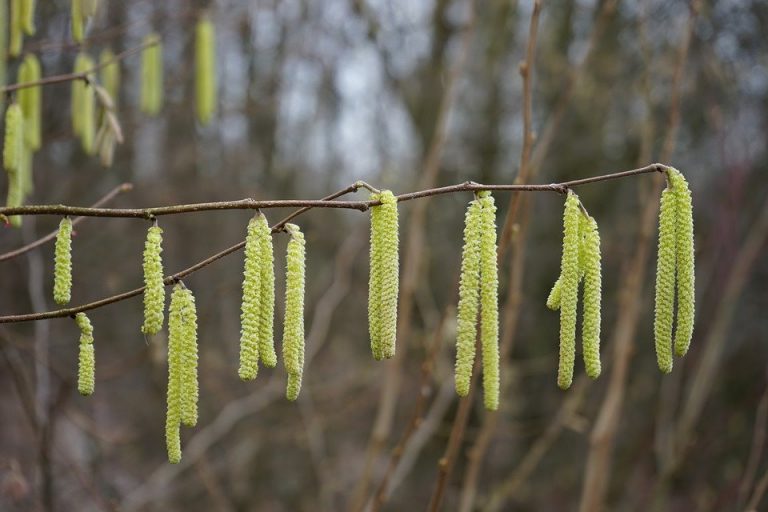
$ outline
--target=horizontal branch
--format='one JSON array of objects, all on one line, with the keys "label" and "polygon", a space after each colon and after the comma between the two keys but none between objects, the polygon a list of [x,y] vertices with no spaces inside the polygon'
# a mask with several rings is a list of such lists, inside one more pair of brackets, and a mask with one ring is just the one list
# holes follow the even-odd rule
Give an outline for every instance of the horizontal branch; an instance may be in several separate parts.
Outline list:
[{"label": "horizontal branch", "polygon": [[[663,172],[668,168],[664,165],[656,163],[640,168],[611,174],[547,185],[486,185],[470,182],[398,195],[399,202],[430,196],[465,191],[497,190],[512,191],[542,191],[564,193],[570,188],[591,183],[656,172]],[[292,213],[272,227],[272,234],[283,231],[285,224],[312,208],[325,207],[350,208],[365,211],[371,206],[378,205],[379,201],[334,201],[339,197],[369,186],[363,182],[357,182],[319,200],[305,201],[298,200],[284,201],[256,201],[249,199],[226,203],[202,203],[198,205],[182,205],[183,209],[203,205],[240,204],[240,209],[251,209],[260,207],[247,206],[254,204],[271,204],[282,203],[278,206],[262,206],[260,208],[294,206],[302,206],[299,210]],[[0,316],[0,323],[25,322],[73,316],[77,313],[95,309],[140,295],[144,291],[143,287],[79,306],[40,313]],[[165,285],[170,285],[224,257],[243,248],[246,242],[242,241],[213,255],[188,268],[164,278]],[[163,211],[167,214],[181,212],[169,212],[167,207],[151,209],[127,210],[93,209],[58,206],[27,207],[28,208],[71,208],[78,211],[106,210],[112,214],[92,216],[125,217],[137,217],[137,215],[117,215],[116,212],[149,211],[147,210]],[[0,208],[0,214],[19,214],[18,209]],[[236,209],[235,205],[228,207],[209,207],[208,210],[221,209]],[[198,208],[184,211],[203,211],[207,208]],[[30,214],[55,213],[49,211]],[[138,217],[151,218],[144,215]]]},{"label": "horizontal branch", "polygon": [[[249,210],[294,207],[355,209],[363,212],[372,206],[380,205],[380,201],[287,200],[258,200],[247,198],[242,200],[200,203],[159,207],[124,209],[76,207],[61,205],[34,205],[0,208],[0,215],[56,215],[152,219],[161,216],[195,212],[222,210]],[[492,185],[468,182],[397,195],[398,203],[425,197],[457,192],[486,190],[528,192],[551,192],[564,193],[570,188],[582,185],[632,176],[645,173],[660,172],[667,168],[661,164],[652,164],[642,168],[588,178],[552,184],[530,184]],[[357,182],[357,188],[370,187],[362,182]]]}]

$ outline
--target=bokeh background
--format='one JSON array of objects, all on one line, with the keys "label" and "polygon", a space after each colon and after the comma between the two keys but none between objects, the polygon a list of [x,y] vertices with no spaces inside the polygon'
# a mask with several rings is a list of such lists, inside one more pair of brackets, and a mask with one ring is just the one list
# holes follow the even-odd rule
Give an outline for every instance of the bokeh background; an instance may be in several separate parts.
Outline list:
[{"label": "bokeh background", "polygon": [[[237,377],[242,255],[239,251],[184,279],[196,295],[200,325],[200,419],[197,428],[183,430],[183,463],[169,466],[164,450],[166,336],[143,337],[140,297],[89,312],[96,332],[97,393],[85,399],[75,391],[78,329],[70,319],[0,325],[0,510],[213,510],[222,511],[373,510],[424,510],[442,492],[441,510],[721,511],[766,509],[768,395],[766,391],[767,188],[768,3],[761,0],[543,1],[530,77],[533,147],[521,174],[526,99],[519,67],[527,52],[533,3],[527,0],[102,1],[82,47],[71,43],[68,2],[58,0],[37,5],[38,35],[25,39],[24,50],[39,55],[45,76],[70,72],[77,52],[125,51],[154,29],[163,36],[166,102],[157,118],[139,113],[140,55],[124,59],[117,111],[126,138],[109,169],[83,153],[70,128],[70,83],[44,87],[43,150],[35,156],[33,204],[89,205],[122,182],[134,184],[109,204],[118,208],[236,199],[319,198],[360,179],[399,193],[469,180],[487,183],[549,183],[629,169],[660,160],[684,171],[694,196],[697,267],[697,319],[691,352],[666,376],[657,371],[652,336],[658,176],[646,175],[580,187],[577,192],[600,225],[603,247],[603,376],[590,383],[578,359],[575,384],[566,393],[557,388],[558,316],[544,307],[548,290],[559,274],[562,197],[555,193],[496,194],[499,227],[508,219],[500,279],[503,357],[503,396],[499,413],[486,414],[479,399],[459,401],[453,392],[454,317],[464,209],[471,193],[452,194],[401,204],[401,323],[396,360],[374,362],[367,333],[368,213],[316,209],[297,218],[308,239],[307,358],[302,395],[296,404],[285,401],[283,368],[261,371],[256,381],[243,384]],[[140,287],[145,220],[88,218],[75,229],[73,305]],[[243,239],[250,211],[223,211],[163,217],[165,271],[177,272]],[[0,263],[0,315],[56,309],[51,297],[53,248],[51,244]],[[201,127],[194,118],[194,24],[207,9],[217,30],[218,111],[212,123]],[[51,232],[58,217],[26,217],[22,229],[0,229],[0,254]],[[285,235],[277,234],[277,341],[280,337]],[[266,211],[273,224],[289,210]],[[17,60],[9,61],[9,82],[14,82]]]}]

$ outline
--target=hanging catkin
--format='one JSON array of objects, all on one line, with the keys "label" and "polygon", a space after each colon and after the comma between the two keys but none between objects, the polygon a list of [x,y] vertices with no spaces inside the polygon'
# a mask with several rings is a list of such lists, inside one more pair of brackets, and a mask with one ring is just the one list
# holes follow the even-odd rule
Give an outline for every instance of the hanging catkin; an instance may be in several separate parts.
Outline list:
[{"label": "hanging catkin", "polygon": [[369,302],[369,331],[374,358],[378,360],[394,357],[396,350],[397,311],[399,287],[399,231],[397,199],[388,189],[378,194],[371,194],[371,200],[379,200],[383,204],[371,207]]},{"label": "hanging catkin", "polygon": [[142,112],[150,115],[154,115],[158,114],[162,106],[163,98],[163,73],[162,46],[161,39],[157,33],[146,35],[142,44],[146,45],[142,53],[142,74],[141,107]]},{"label": "hanging catkin", "polygon": [[296,400],[300,392],[304,360],[304,304],[305,282],[305,241],[304,236],[297,225],[288,223],[285,228],[291,237],[288,243],[286,259],[286,286],[283,342],[283,361],[288,377],[286,396],[288,400]]},{"label": "hanging catkin", "polygon": [[216,102],[216,77],[215,54],[215,32],[214,27],[207,15],[203,15],[198,22],[196,29],[196,109],[198,120],[203,124],[207,124],[215,112]]},{"label": "hanging catkin", "polygon": [[[41,125],[40,121],[41,113],[41,86],[24,87],[18,91],[18,95],[19,103],[22,110],[24,121],[24,139],[28,148],[34,151],[38,150],[41,145]],[[39,61],[34,54],[27,54],[19,68],[19,83],[27,83],[39,81],[41,77],[41,69]]]},{"label": "hanging catkin", "polygon": [[260,295],[259,302],[260,306],[259,317],[259,356],[264,367],[273,368],[277,365],[277,357],[274,344],[274,324],[275,290],[274,260],[273,243],[271,232],[267,219],[264,215],[260,214],[257,220],[260,233]]},{"label": "hanging catkin", "polygon": [[569,190],[566,198],[563,219],[564,229],[561,265],[560,335],[560,352],[557,383],[561,389],[568,389],[572,382],[575,357],[575,341],[579,275],[579,250],[580,238],[579,233],[580,215],[581,215],[578,196]]},{"label": "hanging catkin", "polygon": [[[0,32],[0,87],[5,87],[7,80],[7,60],[6,56],[8,52],[8,31],[3,28]],[[9,22],[8,1],[6,0],[0,0],[0,27],[7,27]],[[5,95],[0,95],[0,111],[4,110],[5,100]]]},{"label": "hanging catkin", "polygon": [[78,391],[81,395],[86,396],[93,394],[95,385],[95,359],[93,331],[92,325],[86,314],[81,312],[76,314],[75,320],[81,332],[79,343],[78,387]]},{"label": "hanging catkin", "polygon": [[186,296],[181,285],[177,284],[173,287],[169,308],[168,322],[169,326],[168,347],[168,373],[167,404],[165,433],[168,458],[171,463],[178,463],[181,459],[180,428],[182,410],[181,401],[183,370],[182,363],[183,341],[185,330],[183,312],[185,306]]},{"label": "hanging catkin", "polygon": [[81,139],[82,147],[85,153],[90,155],[94,153],[95,149],[95,93],[93,84],[91,83],[85,85],[82,91],[82,102],[81,106],[82,110],[82,127]]},{"label": "hanging catkin", "polygon": [[24,0],[11,0],[9,32],[9,55],[12,57],[17,57],[21,54],[23,39],[23,31],[24,25],[22,4]]},{"label": "hanging catkin", "polygon": [[[4,140],[3,163],[8,175],[8,185],[7,206],[12,207],[20,206],[23,202],[24,188],[24,178],[21,167],[24,147],[23,142],[23,117],[20,106],[16,103],[12,103],[7,109],[5,119],[5,131]],[[17,228],[21,225],[22,216],[11,216],[8,221]]]},{"label": "hanging catkin", "polygon": [[243,380],[251,380],[256,378],[258,371],[259,345],[260,313],[261,285],[261,245],[259,224],[257,219],[258,215],[249,221],[246,238],[244,269],[244,278],[242,286],[241,321],[240,356],[240,362],[238,372],[239,377]]},{"label": "hanging catkin", "polygon": [[[582,262],[584,279],[583,296],[582,351],[586,372],[589,377],[595,379],[601,374],[600,347],[601,315],[601,261],[600,238],[597,224],[594,218],[589,216],[585,228],[583,248],[583,258]],[[587,218],[585,214],[581,218]]]},{"label": "hanging catkin", "polygon": [[458,396],[468,396],[475,357],[477,334],[477,323],[480,303],[479,299],[480,279],[480,239],[483,228],[482,206],[480,200],[476,199],[470,202],[465,215],[464,242],[462,254],[459,293],[459,300],[457,310],[457,327],[455,377],[455,386]]},{"label": "hanging catkin", "polygon": [[142,328],[142,332],[146,334],[157,334],[162,328],[164,319],[165,297],[165,291],[162,260],[162,235],[163,231],[160,227],[155,225],[148,229],[143,256],[143,268],[145,288],[144,293],[144,320]]},{"label": "hanging catkin", "polygon": [[694,243],[692,203],[692,196],[687,181],[679,171],[669,168],[669,174],[672,188],[676,198],[676,245],[677,291],[677,318],[674,345],[676,356],[682,356],[686,354],[690,345],[694,325],[695,303]]},{"label": "hanging catkin", "polygon": [[480,238],[480,320],[483,374],[484,402],[485,408],[489,410],[498,410],[500,374],[499,376],[498,280],[496,233],[495,215],[496,209],[493,198],[488,191],[482,191],[478,195],[481,204],[482,230]]},{"label": "hanging catkin", "polygon": [[100,82],[109,95],[114,105],[118,104],[120,81],[120,69],[119,62],[115,60],[114,54],[110,48],[104,48],[100,54],[99,60],[101,67],[99,72],[100,76]]},{"label": "hanging catkin", "polygon": [[181,380],[181,422],[186,426],[192,427],[196,425],[198,417],[198,401],[199,395],[198,372],[197,322],[196,306],[194,296],[191,290],[183,288],[181,316],[183,324],[183,328],[181,344],[182,353],[181,358],[182,369]]},{"label": "hanging catkin", "polygon": [[36,31],[34,20],[35,4],[35,0],[21,0],[21,22],[23,30],[27,35],[34,35]]},{"label": "hanging catkin", "polygon": [[70,11],[72,37],[74,41],[78,43],[82,42],[84,35],[84,19],[82,7],[82,0],[71,0],[71,13]]},{"label": "hanging catkin", "polygon": [[54,279],[54,285],[53,292],[55,303],[62,305],[68,303],[71,297],[72,277],[71,247],[72,227],[72,220],[65,216],[60,222],[55,244]]},{"label": "hanging catkin", "polygon": [[676,252],[676,231],[677,197],[673,189],[667,187],[662,193],[660,204],[659,225],[659,233],[655,298],[654,335],[658,366],[662,372],[669,373],[672,369],[673,364],[672,355],[672,332],[674,308]]},{"label": "hanging catkin", "polygon": [[[83,140],[88,136],[87,132],[94,130],[93,109],[93,92],[92,88],[86,84],[84,80],[76,80],[72,82],[71,103],[72,127],[75,134]],[[94,68],[94,63],[90,56],[82,52],[77,55],[75,60],[74,73],[79,74],[87,72]],[[87,106],[88,98],[89,93],[91,104]]]}]

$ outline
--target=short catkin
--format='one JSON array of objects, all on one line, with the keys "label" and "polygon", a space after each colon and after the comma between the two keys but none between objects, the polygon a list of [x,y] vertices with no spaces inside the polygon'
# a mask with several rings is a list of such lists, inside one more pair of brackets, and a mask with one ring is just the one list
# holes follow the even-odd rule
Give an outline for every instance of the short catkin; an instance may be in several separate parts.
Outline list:
[{"label": "short catkin", "polygon": [[594,380],[601,374],[600,347],[601,315],[601,287],[602,283],[601,270],[601,260],[600,237],[596,220],[590,216],[585,226],[583,258],[582,264],[584,277],[583,294],[583,316],[582,333],[583,357],[587,375]]},{"label": "short catkin", "polygon": [[207,15],[203,15],[198,22],[196,29],[196,72],[196,111],[199,122],[207,125],[215,111],[216,103],[216,77],[215,52],[215,29]]},{"label": "short catkin", "polygon": [[301,388],[301,379],[304,362],[304,305],[305,283],[305,241],[304,236],[297,225],[288,223],[285,227],[291,238],[288,243],[286,259],[286,286],[283,343],[283,361],[288,377],[286,393],[287,399],[292,401],[297,399]]},{"label": "short catkin", "polygon": [[478,195],[481,204],[482,230],[480,237],[480,321],[483,373],[484,405],[487,410],[497,410],[499,402],[499,341],[498,312],[498,276],[495,215],[497,210],[490,192],[482,191]]},{"label": "short catkin", "polygon": [[479,296],[480,284],[480,239],[483,228],[482,205],[478,198],[470,202],[465,214],[464,243],[462,254],[459,290],[459,300],[457,308],[457,326],[455,376],[455,386],[457,394],[465,397],[469,392],[472,373],[475,357],[477,334],[477,323],[480,304]]},{"label": "short catkin", "polygon": [[71,248],[72,228],[72,222],[69,217],[65,217],[60,222],[56,238],[55,247],[54,276],[54,283],[53,294],[55,302],[60,305],[67,304],[71,298],[72,276]]},{"label": "short catkin", "polygon": [[677,317],[674,344],[675,354],[680,357],[686,354],[690,345],[694,325],[695,301],[694,243],[692,197],[687,181],[679,171],[670,168],[669,174],[676,200],[676,241],[677,295]]},{"label": "short catkin", "polygon": [[380,193],[371,194],[371,200],[377,200],[382,203],[371,208],[369,300],[369,331],[374,358],[378,360],[394,357],[396,349],[397,312],[399,289],[399,226],[397,204],[397,199],[390,190],[384,190]]},{"label": "short catkin", "polygon": [[142,77],[141,100],[140,106],[143,113],[154,115],[158,114],[162,107],[163,99],[163,72],[162,45],[160,37],[155,32],[144,37],[143,44],[146,45],[142,53]]},{"label": "short catkin", "polygon": [[199,389],[198,376],[197,315],[194,295],[190,289],[183,288],[181,316],[183,323],[181,346],[182,351],[181,358],[182,371],[181,378],[181,422],[186,426],[191,427],[196,425],[198,417],[198,409]]},{"label": "short catkin", "polygon": [[572,382],[575,357],[575,344],[579,275],[579,248],[580,242],[579,227],[581,214],[578,195],[569,190],[566,198],[563,219],[564,229],[561,267],[560,335],[560,352],[557,384],[562,389],[568,389]]},{"label": "short catkin", "polygon": [[145,288],[143,296],[144,300],[144,322],[141,330],[145,334],[157,334],[162,328],[164,320],[165,298],[165,290],[162,259],[162,236],[163,230],[158,226],[154,225],[148,229],[143,256],[143,268]]},{"label": "short catkin", "polygon": [[659,226],[659,233],[655,295],[654,333],[657,362],[660,370],[665,373],[671,372],[673,364],[672,353],[672,332],[674,309],[675,279],[676,264],[677,196],[672,188],[666,188],[662,193],[660,203]]},{"label": "short catkin", "polygon": [[244,278],[242,286],[241,321],[240,356],[238,375],[243,380],[251,380],[256,378],[258,371],[260,318],[261,308],[261,245],[258,215],[249,221],[245,245]]},{"label": "short catkin", "polygon": [[93,331],[92,324],[84,312],[76,313],[75,320],[81,332],[79,343],[78,385],[78,391],[81,395],[86,396],[93,394],[95,386],[95,357]]}]

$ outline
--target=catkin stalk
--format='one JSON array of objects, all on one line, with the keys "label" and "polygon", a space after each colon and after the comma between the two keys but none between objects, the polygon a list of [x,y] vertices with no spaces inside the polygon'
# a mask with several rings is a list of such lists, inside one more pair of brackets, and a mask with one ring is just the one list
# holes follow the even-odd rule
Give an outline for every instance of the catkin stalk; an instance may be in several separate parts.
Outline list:
[{"label": "catkin stalk", "polygon": [[383,204],[371,207],[371,233],[369,295],[369,331],[374,358],[378,360],[394,357],[396,349],[397,313],[399,286],[399,229],[397,205],[397,198],[387,189],[378,194],[372,194],[370,199],[379,201]]},{"label": "catkin stalk", "polygon": [[61,305],[66,304],[70,301],[71,297],[72,277],[71,247],[72,227],[72,220],[65,216],[60,222],[55,244],[54,281],[53,295],[56,303]]},{"label": "catkin stalk", "polygon": [[677,318],[674,345],[676,355],[680,357],[685,355],[689,348],[693,332],[695,309],[694,237],[693,226],[692,197],[687,181],[680,172],[671,168],[669,174],[676,200],[676,243],[675,247],[677,275]]},{"label": "catkin stalk", "polygon": [[588,217],[584,238],[583,265],[584,278],[583,295],[583,317],[582,332],[583,358],[587,375],[595,380],[601,373],[600,348],[601,314],[601,262],[600,239],[597,223],[593,217]]},{"label": "catkin stalk", "polygon": [[207,124],[215,112],[216,102],[216,77],[215,54],[215,29],[209,18],[205,14],[198,22],[196,29],[196,109],[198,120],[203,124]]},{"label": "catkin stalk", "polygon": [[662,193],[660,204],[659,229],[655,299],[654,332],[657,361],[660,370],[665,373],[671,372],[673,364],[672,355],[672,331],[674,308],[676,254],[676,231],[677,197],[673,189],[667,188]]},{"label": "catkin stalk", "polygon": [[560,352],[557,383],[561,389],[568,389],[572,382],[575,357],[575,341],[579,275],[579,250],[580,238],[579,233],[580,215],[581,215],[578,196],[570,190],[566,197],[563,221],[564,226],[563,247],[561,262],[561,291],[560,314]]},{"label": "catkin stalk", "polygon": [[289,375],[286,392],[287,399],[292,401],[297,399],[301,388],[301,376],[303,371],[304,359],[304,304],[305,282],[305,237],[296,224],[286,224],[285,228],[291,236],[287,249],[286,264],[286,287],[283,341],[283,359],[286,371]]},{"label": "catkin stalk", "polygon": [[79,343],[78,385],[78,391],[81,395],[86,396],[93,394],[95,386],[95,354],[93,342],[93,328],[91,322],[85,314],[81,312],[76,314],[75,320],[81,332]]},{"label": "catkin stalk", "polygon": [[499,361],[498,296],[498,277],[495,215],[497,210],[490,192],[483,191],[478,194],[482,209],[482,231],[480,237],[480,295],[481,309],[480,318],[483,376],[484,400],[485,409],[497,411],[499,402],[499,384],[500,380]]},{"label": "catkin stalk", "polygon": [[149,228],[147,235],[143,257],[143,268],[145,288],[143,296],[144,300],[144,320],[141,331],[145,334],[157,334],[162,328],[164,320],[165,296],[165,290],[162,259],[162,236],[163,230],[156,225]]}]

